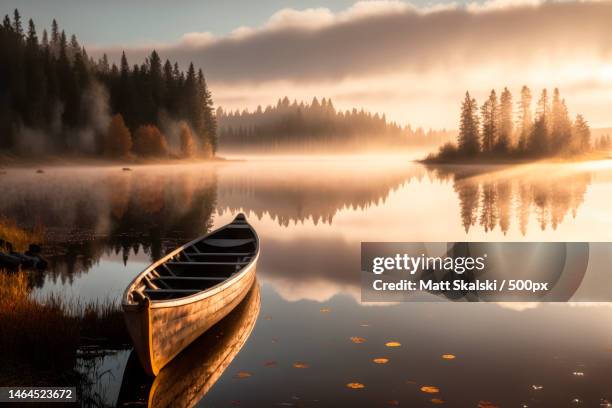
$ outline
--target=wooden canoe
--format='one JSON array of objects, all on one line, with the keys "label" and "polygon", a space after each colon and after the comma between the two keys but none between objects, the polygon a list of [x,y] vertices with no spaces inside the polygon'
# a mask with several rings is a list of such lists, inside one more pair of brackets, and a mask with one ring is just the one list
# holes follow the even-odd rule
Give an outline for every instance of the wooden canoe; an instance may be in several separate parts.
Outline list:
[{"label": "wooden canoe", "polygon": [[123,296],[122,303],[126,324],[141,364],[148,374],[154,376],[180,352],[207,330],[226,316],[241,302],[251,287],[255,277],[256,264],[259,256],[259,240],[255,231],[246,220],[244,214],[239,214],[231,223],[176,249],[144,270],[129,284]]},{"label": "wooden canoe", "polygon": [[153,380],[145,375],[133,351],[128,360],[121,386],[117,403],[117,407],[128,407],[145,406],[149,408],[191,408],[197,405],[223,374],[247,341],[256,323],[260,308],[260,297],[259,286],[256,280],[243,300],[235,309],[217,324],[197,339],[161,370]]}]

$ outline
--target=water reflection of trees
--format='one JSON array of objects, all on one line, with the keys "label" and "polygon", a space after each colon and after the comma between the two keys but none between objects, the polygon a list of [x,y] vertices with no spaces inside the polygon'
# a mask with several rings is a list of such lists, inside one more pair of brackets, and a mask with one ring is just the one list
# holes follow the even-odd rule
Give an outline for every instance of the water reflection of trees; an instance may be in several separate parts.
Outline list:
[{"label": "water reflection of trees", "polygon": [[342,165],[325,162],[318,162],[296,166],[265,166],[253,165],[253,171],[237,166],[222,169],[219,174],[218,210],[221,214],[225,211],[236,212],[242,210],[261,218],[266,214],[283,226],[312,219],[313,224],[324,223],[331,224],[336,214],[343,209],[364,210],[370,207],[384,204],[389,194],[412,180],[421,181],[426,173],[423,167],[419,165],[372,163]]},{"label": "water reflection of trees", "polygon": [[[44,182],[28,175],[12,179],[3,179],[3,185],[10,193],[0,201],[0,213],[26,229],[40,224],[46,231],[45,254],[50,263],[49,272],[54,280],[70,281],[82,272],[90,269],[104,255],[120,255],[126,263],[129,255],[143,253],[155,260],[170,249],[210,229],[216,201],[216,180],[214,175],[190,171],[165,173],[161,172],[119,172],[115,170],[80,176],[74,172],[68,173],[46,174]],[[43,276],[38,274],[36,285],[41,285]]]},{"label": "water reflection of trees", "polygon": [[584,200],[584,196],[591,181],[591,173],[584,171],[567,171],[547,172],[544,167],[536,172],[526,169],[524,173],[518,174],[498,168],[491,171],[464,166],[462,167],[430,167],[431,174],[436,178],[452,180],[454,191],[457,193],[462,224],[467,234],[471,227],[478,224],[487,232],[492,231],[498,226],[504,234],[509,230],[513,215],[522,234],[526,235],[530,218],[534,215],[540,229],[545,230],[550,227],[554,230],[560,225],[569,212],[575,218],[578,209]]}]

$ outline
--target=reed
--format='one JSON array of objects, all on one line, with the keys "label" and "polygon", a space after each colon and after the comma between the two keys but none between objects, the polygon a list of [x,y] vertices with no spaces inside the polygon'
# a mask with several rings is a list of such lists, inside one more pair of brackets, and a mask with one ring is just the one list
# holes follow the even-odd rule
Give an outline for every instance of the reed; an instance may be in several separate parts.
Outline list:
[{"label": "reed", "polygon": [[118,347],[129,342],[121,313],[120,308],[112,302],[83,304],[65,301],[58,296],[49,296],[43,302],[33,299],[30,293],[27,273],[22,271],[13,273],[0,270],[0,350],[2,350],[2,361],[0,365],[0,383],[19,384],[25,378],[34,383],[44,384],[50,379],[57,381],[73,381],[77,349],[84,345],[100,345],[100,347]]},{"label": "reed", "polygon": [[4,241],[9,242],[13,245],[13,250],[20,252],[26,251],[30,243],[36,243],[40,244],[44,242],[45,234],[45,230],[41,225],[37,225],[30,230],[20,228],[15,221],[5,217],[0,216],[0,236]]}]

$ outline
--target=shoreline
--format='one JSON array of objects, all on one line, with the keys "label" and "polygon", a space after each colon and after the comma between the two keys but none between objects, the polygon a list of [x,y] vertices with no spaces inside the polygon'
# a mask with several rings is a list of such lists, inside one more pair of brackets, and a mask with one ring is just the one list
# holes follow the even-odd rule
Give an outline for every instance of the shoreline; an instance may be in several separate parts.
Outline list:
[{"label": "shoreline", "polygon": [[91,156],[74,156],[62,157],[58,156],[28,157],[0,155],[0,176],[4,170],[13,169],[35,169],[43,167],[75,167],[80,166],[103,167],[121,167],[128,168],[146,165],[170,165],[193,164],[238,162],[244,160],[236,159],[229,159],[224,157],[218,156],[211,158],[191,158],[187,159],[173,158],[161,158],[143,159],[139,158],[129,159],[118,159],[116,160]]},{"label": "shoreline", "polygon": [[450,159],[445,159],[434,157],[415,160],[415,162],[425,165],[502,165],[506,166],[511,165],[519,165],[541,163],[579,163],[591,161],[595,161],[612,160],[612,154],[602,153],[589,154],[570,157],[543,157],[539,158],[517,157],[495,157],[485,156],[461,157]]}]

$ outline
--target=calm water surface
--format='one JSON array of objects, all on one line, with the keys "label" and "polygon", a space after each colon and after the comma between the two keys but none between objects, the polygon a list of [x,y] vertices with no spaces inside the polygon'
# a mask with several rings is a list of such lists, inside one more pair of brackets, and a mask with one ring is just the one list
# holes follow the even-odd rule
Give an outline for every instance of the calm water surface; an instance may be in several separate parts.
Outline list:
[{"label": "calm water surface", "polygon": [[[449,303],[365,304],[360,303],[360,241],[610,241],[612,237],[612,162],[508,166],[427,167],[395,157],[305,159],[296,157],[184,166],[134,166],[131,172],[112,167],[70,169],[50,166],[40,175],[29,169],[12,169],[0,177],[0,213],[25,227],[41,225],[47,230],[50,270],[38,277],[33,295],[43,297],[55,292],[80,300],[118,300],[127,283],[151,262],[172,248],[230,221],[237,212],[244,211],[260,235],[262,251],[257,273],[260,292],[230,320],[222,333],[232,346],[214,348],[213,338],[204,339],[201,354],[175,369],[174,378],[195,378],[203,392],[187,405],[206,406],[377,406],[522,407],[601,407],[612,401],[612,308],[610,304],[453,304]],[[130,350],[106,355],[95,368],[93,388],[110,406],[122,401],[136,387],[128,381]],[[150,389],[177,389],[180,385],[164,383]],[[420,390],[426,385],[440,390],[433,395]],[[219,364],[217,356],[234,349],[223,358],[229,364]],[[348,383],[364,384],[362,389],[347,388]],[[400,342],[401,347],[385,347],[388,341]],[[385,364],[375,364],[374,358],[389,359]],[[441,358],[444,353],[456,356],[452,361]]]}]

